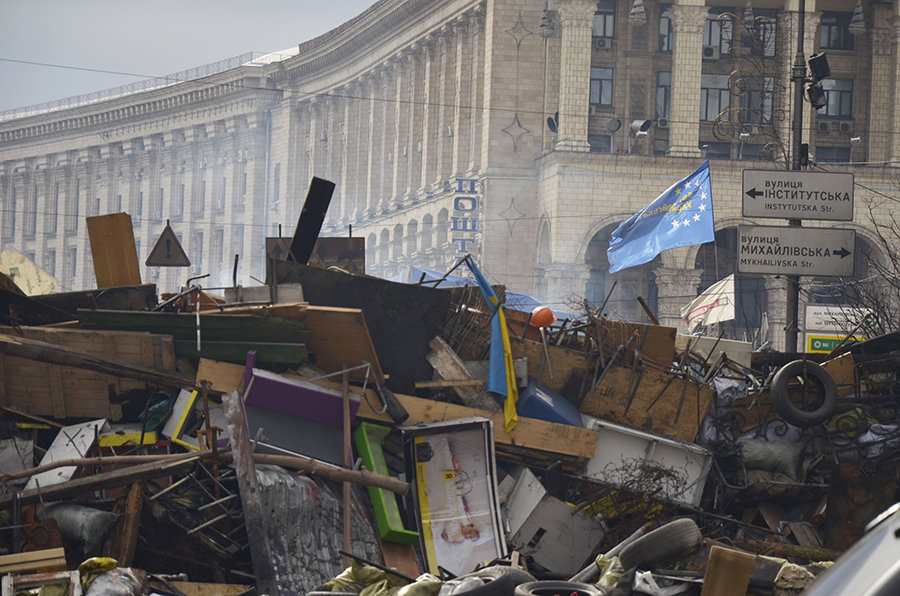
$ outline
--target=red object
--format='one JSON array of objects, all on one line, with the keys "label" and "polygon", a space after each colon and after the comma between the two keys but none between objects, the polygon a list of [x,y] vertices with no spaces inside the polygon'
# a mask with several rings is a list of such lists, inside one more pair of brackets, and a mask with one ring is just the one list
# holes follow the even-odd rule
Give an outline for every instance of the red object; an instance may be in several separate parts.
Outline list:
[{"label": "red object", "polygon": [[549,326],[556,322],[556,318],[551,309],[546,306],[537,306],[532,312],[529,324],[534,327],[539,328]]}]

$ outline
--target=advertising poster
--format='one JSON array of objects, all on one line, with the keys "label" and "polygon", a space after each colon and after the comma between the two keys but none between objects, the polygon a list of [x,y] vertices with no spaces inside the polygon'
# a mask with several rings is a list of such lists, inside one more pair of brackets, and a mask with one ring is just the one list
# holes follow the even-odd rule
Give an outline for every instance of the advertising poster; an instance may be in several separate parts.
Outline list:
[{"label": "advertising poster", "polygon": [[410,442],[415,469],[416,497],[420,529],[429,572],[439,576],[441,568],[455,575],[461,575],[472,571],[480,564],[505,556],[505,545],[500,527],[496,494],[496,478],[490,420],[448,427],[438,426],[429,428],[426,432],[414,432]]}]

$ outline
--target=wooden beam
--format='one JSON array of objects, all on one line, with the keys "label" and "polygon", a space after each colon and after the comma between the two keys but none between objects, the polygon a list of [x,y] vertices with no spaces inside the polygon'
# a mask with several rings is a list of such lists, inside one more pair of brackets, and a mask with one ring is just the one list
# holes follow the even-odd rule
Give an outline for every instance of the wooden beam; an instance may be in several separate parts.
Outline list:
[{"label": "wooden beam", "polygon": [[0,556],[0,574],[13,573],[24,571],[40,569],[55,570],[66,569],[67,565],[65,556],[64,547],[55,548]]},{"label": "wooden beam", "polygon": [[[67,482],[22,492],[19,496],[21,505],[37,503],[42,501],[57,500],[73,497],[80,494],[102,488],[106,489],[128,485],[138,480],[143,480],[178,474],[186,471],[202,458],[210,456],[210,452],[199,452],[188,454],[182,454],[182,458],[162,461],[156,460],[147,463],[135,465],[122,469],[74,479]],[[0,496],[0,508],[10,507],[12,503],[12,495]]]}]

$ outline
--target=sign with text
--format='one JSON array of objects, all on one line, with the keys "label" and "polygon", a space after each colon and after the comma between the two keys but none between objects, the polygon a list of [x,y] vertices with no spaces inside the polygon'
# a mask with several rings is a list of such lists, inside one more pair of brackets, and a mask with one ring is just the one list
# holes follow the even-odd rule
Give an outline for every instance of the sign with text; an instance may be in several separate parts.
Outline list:
[{"label": "sign with text", "polygon": [[853,275],[855,234],[854,230],[816,228],[762,226],[739,226],[737,271],[745,273],[827,276],[848,276]]},{"label": "sign with text", "polygon": [[853,221],[853,175],[848,173],[838,173],[780,170],[742,170],[742,212],[744,216],[749,217],[843,221]]}]

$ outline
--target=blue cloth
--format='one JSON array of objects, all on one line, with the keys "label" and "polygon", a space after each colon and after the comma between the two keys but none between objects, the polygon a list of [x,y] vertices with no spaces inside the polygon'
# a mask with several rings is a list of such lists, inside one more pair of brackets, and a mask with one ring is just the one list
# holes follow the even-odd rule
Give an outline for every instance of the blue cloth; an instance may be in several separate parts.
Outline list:
[{"label": "blue cloth", "polygon": [[696,171],[671,186],[649,205],[622,223],[612,234],[607,254],[611,273],[651,261],[663,250],[715,241],[715,232],[709,170],[709,162],[705,161]]}]

